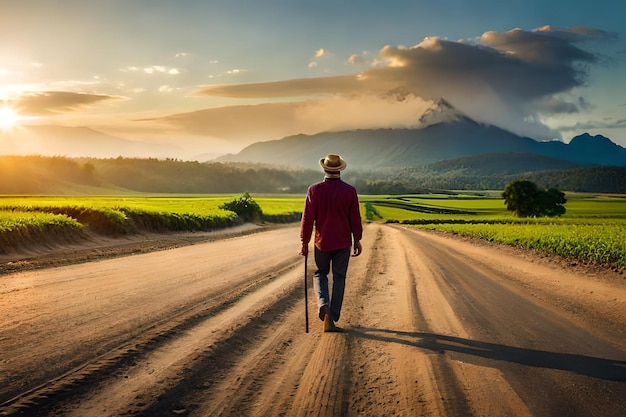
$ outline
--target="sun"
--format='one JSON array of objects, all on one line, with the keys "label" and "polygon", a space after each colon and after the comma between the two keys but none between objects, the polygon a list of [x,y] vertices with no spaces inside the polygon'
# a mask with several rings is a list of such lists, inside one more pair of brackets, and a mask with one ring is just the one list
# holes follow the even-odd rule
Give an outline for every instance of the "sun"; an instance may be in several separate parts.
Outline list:
[{"label": "sun", "polygon": [[0,128],[4,130],[8,130],[15,126],[21,118],[17,112],[13,108],[9,107],[0,107]]}]

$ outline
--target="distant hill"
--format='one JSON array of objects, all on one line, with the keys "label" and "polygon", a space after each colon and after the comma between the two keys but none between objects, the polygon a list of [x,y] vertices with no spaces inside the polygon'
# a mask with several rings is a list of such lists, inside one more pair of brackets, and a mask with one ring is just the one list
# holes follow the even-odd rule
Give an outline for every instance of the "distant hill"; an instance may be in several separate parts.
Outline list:
[{"label": "distant hill", "polygon": [[494,154],[484,154],[466,157],[445,160],[425,165],[424,170],[441,172],[448,171],[463,170],[477,174],[483,175],[524,173],[538,171],[574,169],[580,165],[575,163],[532,153],[498,153]]},{"label": "distant hill", "polygon": [[[495,126],[478,123],[459,112],[445,100],[438,100],[419,120],[419,127],[412,129],[356,130],[292,136],[273,141],[254,143],[235,155],[226,155],[206,163],[179,160],[168,156],[164,159],[117,157],[143,151],[146,145],[115,137],[87,128],[41,126],[0,133],[0,194],[61,194],[194,193],[304,193],[309,185],[322,177],[318,163],[319,158],[331,152],[340,153],[346,158],[349,168],[343,176],[363,194],[392,194],[420,192],[431,189],[449,189],[501,190],[512,181],[525,177],[543,187],[557,187],[565,191],[626,194],[626,150],[604,136],[584,134],[574,137],[569,144],[561,142],[542,142],[519,136]],[[55,156],[46,156],[45,149],[55,149]],[[101,157],[80,157],[95,154]]]},{"label": "distant hill", "polygon": [[[416,166],[467,157],[483,157],[487,159],[493,154],[507,154],[520,172],[534,170],[533,165],[541,159],[543,169],[562,169],[566,167],[594,165],[615,166],[626,166],[626,149],[614,143],[609,139],[600,135],[592,136],[586,133],[572,139],[569,144],[558,141],[542,142],[526,137],[522,137],[495,126],[479,123],[460,113],[444,100],[440,100],[420,118],[420,127],[412,129],[378,129],[329,132],[312,135],[296,135],[277,140],[252,144],[236,154],[223,155],[215,160],[223,162],[248,162],[298,166],[305,168],[317,168],[319,158],[330,152],[343,154],[351,168],[362,170],[378,168],[395,168]],[[519,166],[521,161],[529,161],[528,167]]]},{"label": "distant hill", "polygon": [[[22,126],[11,131],[0,131],[0,153],[4,155],[36,155],[79,157],[89,157],[108,158],[123,155],[127,157],[146,155],[146,143],[129,140],[109,135],[87,127],[73,127],[46,125],[38,125],[36,126]],[[170,148],[156,144],[151,144],[150,149],[156,155],[162,155],[166,156],[172,152]]]},{"label": "distant hill", "polygon": [[[33,156],[0,156],[0,194],[73,195],[120,195],[142,193],[206,194],[211,193],[304,193],[311,183],[322,180],[320,169],[290,169],[269,165],[234,163],[200,163],[191,161],[125,158],[98,159]],[[571,168],[570,163],[560,162],[563,169],[543,169],[556,164],[552,159],[531,154],[492,154],[478,157],[466,157],[406,168],[380,168],[367,171],[348,170],[345,174],[346,181],[354,184],[360,194],[391,194],[423,192],[430,190],[503,190],[507,183],[525,177],[544,188],[555,187],[567,191],[626,194],[626,167],[594,166]],[[523,171],[527,166],[532,166],[533,170]]]}]

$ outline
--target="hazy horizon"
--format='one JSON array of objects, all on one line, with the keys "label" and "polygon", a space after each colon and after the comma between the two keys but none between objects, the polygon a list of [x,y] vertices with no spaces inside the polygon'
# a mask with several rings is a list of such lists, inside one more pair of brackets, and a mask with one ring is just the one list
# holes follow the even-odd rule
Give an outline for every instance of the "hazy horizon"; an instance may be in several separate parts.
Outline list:
[{"label": "hazy horizon", "polygon": [[[486,0],[470,5],[461,0],[438,3],[400,1],[389,4],[366,1],[353,6],[328,0],[316,2],[273,0],[252,3],[241,0],[210,2],[193,0],[180,4],[164,1],[103,2],[26,0],[21,2],[1,1],[3,13],[0,17],[0,33],[4,41],[0,51],[0,152],[56,154],[99,152],[97,144],[81,143],[79,139],[61,141],[63,127],[92,129],[112,138],[89,134],[89,139],[120,147],[131,156],[191,158],[195,155],[234,153],[255,142],[280,139],[293,134],[310,134],[338,130],[416,127],[420,116],[435,99],[444,98],[467,116],[537,140],[569,140],[580,133],[601,134],[626,148],[626,42],[622,18],[626,5],[607,0],[582,5],[558,0],[549,3],[533,0],[516,6]],[[53,135],[24,139],[25,126],[60,126]]]}]

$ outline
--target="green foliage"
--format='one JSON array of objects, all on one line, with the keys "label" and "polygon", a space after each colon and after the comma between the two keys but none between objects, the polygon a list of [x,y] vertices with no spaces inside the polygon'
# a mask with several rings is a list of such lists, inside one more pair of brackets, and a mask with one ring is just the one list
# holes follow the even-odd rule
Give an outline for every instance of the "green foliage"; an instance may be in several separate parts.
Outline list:
[{"label": "green foliage", "polygon": [[534,214],[536,210],[537,202],[536,200],[539,193],[537,186],[532,182],[525,180],[517,180],[507,185],[502,195],[505,200],[505,204],[508,210],[513,212],[520,217],[535,217]]},{"label": "green foliage", "polygon": [[365,218],[367,222],[371,222],[373,221],[382,219],[382,217],[380,213],[374,205],[370,202],[366,202],[364,205],[365,209]]},{"label": "green foliage", "polygon": [[[594,262],[622,267],[626,264],[626,198],[618,196],[600,196],[568,193],[568,212],[561,217],[517,218],[506,210],[499,192],[446,191],[438,193],[360,196],[364,220],[393,222],[471,235],[490,240],[533,248],[570,257],[585,262]],[[236,224],[241,220],[234,211],[219,209],[222,204],[252,198],[247,194],[233,200],[233,195],[169,195],[105,197],[0,197],[0,253],[31,244],[52,244],[67,241],[78,241],[85,237],[84,230],[110,235],[145,232],[192,231],[211,230]],[[255,197],[254,201],[262,210],[262,219],[266,221],[299,222],[305,195]]]},{"label": "green foliage", "polygon": [[95,186],[99,184],[93,164],[82,164],[75,160],[63,157],[47,157],[33,155],[35,156],[0,156],[0,192],[18,194],[41,193],[51,192],[53,188],[70,182],[84,186]]},{"label": "green foliage", "polygon": [[[195,212],[186,212],[183,204],[175,205],[176,199],[142,198],[126,199],[101,197],[93,198],[23,197],[19,198],[5,197],[0,200],[0,212],[5,214],[0,220],[0,230],[10,224],[15,213],[28,213],[32,215],[40,215],[42,219],[49,219],[43,215],[57,215],[71,220],[95,233],[112,236],[116,236],[141,232],[198,231],[206,231],[230,226],[237,223],[237,215],[233,212],[217,209],[217,203],[210,199],[206,207],[195,206],[199,200],[207,201],[207,199],[190,199],[190,206],[195,207]],[[222,197],[215,201],[223,201]]]},{"label": "green foliage", "polygon": [[626,193],[626,167],[596,166],[565,169],[539,170],[539,168],[515,173],[505,169],[494,173],[483,167],[482,163],[475,169],[464,166],[449,166],[453,161],[442,161],[441,163],[409,167],[379,169],[358,173],[354,179],[350,178],[351,172],[346,172],[348,182],[352,181],[360,194],[387,194],[420,193],[430,190],[487,190],[504,189],[506,185],[522,176],[544,188],[554,186],[561,190],[584,192],[622,194]]},{"label": "green foliage", "polygon": [[433,224],[418,226],[433,229],[472,236],[495,242],[536,249],[585,262],[612,265],[619,267],[626,267],[626,231],[625,224],[621,222],[612,224],[574,224],[570,223],[558,224],[521,223],[517,224],[489,223],[463,224]]},{"label": "green foliage", "polygon": [[564,193],[555,188],[549,188],[549,189],[540,193],[538,199],[538,212],[542,215],[550,217],[556,217],[565,214],[566,210],[564,206],[563,206],[567,201]]},{"label": "green foliage", "polygon": [[219,206],[222,209],[231,211],[235,213],[245,221],[252,221],[257,222],[261,220],[263,216],[263,211],[256,201],[252,198],[247,191],[243,196],[232,200]]},{"label": "green foliage", "polygon": [[540,190],[535,183],[527,180],[517,180],[508,184],[502,194],[506,204],[507,210],[514,212],[519,217],[562,216],[566,210],[563,206],[566,202],[565,195],[554,187],[547,190]]},{"label": "green foliage", "polygon": [[[428,194],[397,196],[362,196],[361,200],[374,205],[385,222],[396,222],[421,228],[432,229],[472,236],[496,242],[536,249],[555,254],[586,263],[596,263],[622,268],[626,267],[626,198],[616,196],[568,195],[568,212],[560,217],[521,218],[513,216],[505,209],[502,198],[494,198],[494,193],[477,193],[473,195],[446,192],[439,194]],[[442,209],[439,213],[420,210],[425,207]],[[415,209],[408,209],[406,204],[414,205]],[[384,201],[386,205],[379,205],[377,201]],[[466,214],[459,214],[462,210]]]},{"label": "green foliage", "polygon": [[76,242],[83,238],[83,225],[77,221],[65,215],[61,215],[46,213],[40,213],[13,211],[0,211],[0,253],[6,253],[23,247],[27,247],[34,244],[45,244],[71,242]]},{"label": "green foliage", "polygon": [[209,162],[203,163],[191,161],[147,159],[117,158],[115,159],[89,159],[96,171],[104,181],[129,190],[151,193],[180,193],[193,194],[222,193],[235,194],[251,190],[255,192],[272,193],[305,192],[308,185],[315,178],[311,171],[301,170],[289,170],[255,164],[226,164]]},{"label": "green foliage", "polygon": [[[0,156],[0,194],[43,195],[98,195],[150,193],[202,194],[213,193],[235,194],[244,192],[281,194],[294,193],[304,194],[310,184],[321,179],[320,170],[294,169],[258,164],[201,162],[170,159],[112,158],[108,159],[29,156]],[[509,183],[522,176],[542,187],[555,186],[560,190],[603,193],[626,193],[626,167],[585,167],[566,169],[541,170],[543,165],[535,165],[526,171],[511,171],[511,162],[516,158],[491,158],[498,163],[497,167],[491,166],[483,156],[471,162],[465,159],[409,167],[385,168],[362,171],[351,169],[344,174],[346,182],[353,183],[361,195],[420,193],[432,190],[485,190],[502,189]]]},{"label": "green foliage", "polygon": [[48,213],[62,215],[74,219],[95,232],[110,235],[121,235],[126,233],[128,229],[128,220],[125,214],[117,210],[109,208],[94,208],[82,206],[13,206],[3,208],[8,209],[26,212],[41,213]]}]

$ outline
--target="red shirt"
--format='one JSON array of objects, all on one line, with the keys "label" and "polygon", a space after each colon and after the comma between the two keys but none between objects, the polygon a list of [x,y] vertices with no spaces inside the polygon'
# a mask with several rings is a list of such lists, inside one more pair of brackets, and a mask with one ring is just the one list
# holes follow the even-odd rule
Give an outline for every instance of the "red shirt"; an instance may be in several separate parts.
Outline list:
[{"label": "red shirt", "polygon": [[300,236],[303,243],[309,243],[315,223],[315,247],[324,252],[352,247],[352,238],[356,241],[362,240],[362,228],[359,204],[356,189],[339,178],[325,178],[324,181],[311,185],[308,189],[303,211]]}]

